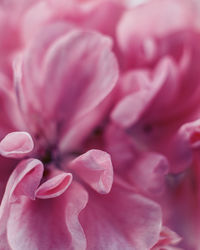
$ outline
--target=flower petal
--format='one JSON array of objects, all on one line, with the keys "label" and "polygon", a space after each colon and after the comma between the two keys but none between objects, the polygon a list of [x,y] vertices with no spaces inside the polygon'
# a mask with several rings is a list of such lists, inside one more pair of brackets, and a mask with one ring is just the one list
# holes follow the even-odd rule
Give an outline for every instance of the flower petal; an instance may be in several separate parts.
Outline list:
[{"label": "flower petal", "polygon": [[0,236],[2,240],[0,242],[0,249],[6,249],[5,246],[7,245],[6,226],[8,218],[9,217],[11,208],[14,203],[19,202],[21,196],[25,196],[29,199],[35,199],[35,191],[41,180],[43,172],[43,166],[41,162],[37,160],[33,159],[27,159],[29,160],[25,160],[18,164],[18,165],[13,172],[10,177],[8,181],[4,195],[1,203],[0,210],[0,225],[1,223],[0,232]]},{"label": "flower petal", "polygon": [[[198,12],[193,1],[165,0],[156,0],[154,1],[147,1],[147,3],[131,9],[127,11],[121,19],[118,26],[117,33],[119,46],[123,53],[126,59],[125,64],[126,67],[140,66],[144,66],[154,62],[157,57],[164,54],[171,44],[176,45],[177,40],[169,37],[172,34],[176,34],[178,31],[194,29],[197,25],[198,17]],[[163,45],[158,48],[159,41]],[[175,55],[177,52],[178,47],[175,52]]]},{"label": "flower petal", "polygon": [[[142,77],[142,72],[136,75],[134,71],[129,74],[122,83],[126,86],[127,85],[131,85],[130,83],[132,80],[132,86],[136,80],[136,77],[138,77],[137,81],[141,86],[139,89],[133,90],[124,97],[116,106],[113,111],[111,115],[112,119],[119,124],[124,127],[128,127],[132,126],[141,119],[144,114],[148,117],[147,113],[150,107],[155,109],[155,113],[161,113],[168,103],[172,103],[177,93],[177,84],[175,84],[177,81],[177,68],[173,60],[168,57],[164,57],[160,62],[156,68],[154,74],[153,79],[151,79],[150,74],[147,74],[145,70]],[[145,80],[145,85],[141,82]],[[153,115],[151,112],[151,116]]]},{"label": "flower petal", "polygon": [[[79,119],[95,108],[112,90],[116,84],[118,76],[118,71],[117,62],[114,55],[111,51],[112,43],[110,39],[94,32],[75,30],[70,31],[68,24],[65,30],[62,24],[56,26],[50,25],[41,31],[37,39],[35,39],[25,56],[22,68],[22,81],[21,98],[24,99],[27,106],[26,112],[42,113],[43,121],[40,121],[40,128],[42,123],[44,133],[46,130],[45,121],[49,119],[56,120],[59,125],[59,133],[68,128],[74,121]],[[58,33],[56,27],[60,29]]]},{"label": "flower petal", "polygon": [[7,229],[8,241],[11,248],[17,250],[27,249],[32,250],[42,250],[46,249],[51,250],[55,250],[72,249],[77,250],[81,249],[86,250],[86,240],[81,226],[79,222],[79,214],[86,205],[88,198],[87,192],[77,183],[73,181],[68,190],[61,196],[51,199],[44,200],[40,199],[33,201],[25,197],[20,203],[13,204],[10,215],[8,220]]},{"label": "flower petal", "polygon": [[76,174],[88,184],[95,190],[100,193],[109,193],[112,186],[113,178],[113,170],[110,155],[103,151],[99,150],[91,150],[80,156],[71,162],[68,167],[72,169]]},{"label": "flower petal", "polygon": [[111,192],[102,198],[102,197],[96,194],[90,194],[90,200],[88,204],[81,214],[80,216],[80,220],[85,232],[88,244],[88,250],[97,249],[95,250],[106,249],[121,249],[125,250],[138,249],[136,250],[145,249],[150,249],[158,241],[161,228],[161,211],[159,206],[155,203],[137,194],[133,190],[129,190],[115,184],[114,183]]},{"label": "flower petal", "polygon": [[[7,185],[3,201],[6,198],[9,202],[13,202],[17,199],[22,195],[25,195],[33,199],[35,198],[35,191],[41,180],[43,172],[43,165],[39,160],[33,159],[26,159],[28,160],[24,160],[18,164],[18,165],[14,170],[9,179]],[[4,203],[2,200],[2,204]]]},{"label": "flower petal", "polygon": [[141,191],[154,196],[160,194],[164,191],[165,183],[165,176],[167,175],[169,167],[168,164],[167,158],[164,157],[164,156],[157,153],[149,152],[145,152],[147,153],[140,154],[137,160],[133,164],[132,168],[128,174],[128,179],[138,187]]},{"label": "flower petal", "polygon": [[65,192],[66,190],[70,185],[72,181],[72,175],[69,173],[61,173],[48,180],[41,185],[40,185],[35,194],[37,198],[44,199],[53,198],[58,196]]},{"label": "flower petal", "polygon": [[182,142],[183,144],[183,140],[187,146],[193,149],[199,149],[200,147],[200,119],[199,119],[192,122],[187,123],[181,126],[178,133],[179,139],[182,138]]},{"label": "flower petal", "polygon": [[[157,250],[164,249],[165,246],[165,249],[180,250],[181,250],[180,248],[176,248],[174,245],[178,244],[181,240],[181,237],[173,231],[167,227],[163,226],[162,230],[160,234],[160,238],[158,243],[151,249],[153,250]],[[174,247],[171,246],[173,245]]]},{"label": "flower petal", "polygon": [[8,134],[7,134],[0,143],[0,154],[3,156],[11,158],[21,158],[25,156],[25,155],[29,153],[33,150],[34,144],[32,139],[29,133],[25,132],[13,132]]}]

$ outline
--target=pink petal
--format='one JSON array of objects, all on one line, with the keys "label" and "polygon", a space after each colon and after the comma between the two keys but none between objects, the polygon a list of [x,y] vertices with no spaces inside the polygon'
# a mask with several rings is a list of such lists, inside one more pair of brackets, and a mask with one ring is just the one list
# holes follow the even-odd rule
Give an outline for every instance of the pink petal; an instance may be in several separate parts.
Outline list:
[{"label": "pink petal", "polygon": [[41,162],[37,160],[33,159],[29,159],[23,161],[15,168],[8,181],[4,195],[4,196],[1,203],[0,210],[0,225],[1,223],[0,232],[0,236],[2,240],[0,242],[0,248],[2,249],[6,249],[8,248],[3,248],[7,245],[6,226],[7,222],[13,203],[19,202],[21,196],[25,196],[29,199],[34,199],[35,197],[35,191],[41,180],[43,172],[43,166]]},{"label": "pink petal", "polygon": [[[176,248],[175,245],[176,245],[181,241],[181,237],[178,235],[173,231],[167,227],[164,227],[164,225],[160,234],[160,238],[158,243],[151,249],[154,250],[158,250],[166,248],[164,249],[169,250],[167,249],[175,250],[181,250],[181,248]],[[174,247],[171,246],[173,245]]]},{"label": "pink petal", "polygon": [[26,197],[19,203],[13,204],[7,226],[7,231],[8,241],[11,248],[17,250],[27,249],[32,250],[42,250],[46,249],[51,250],[75,249],[73,250],[86,249],[86,240],[78,218],[80,213],[84,208],[88,199],[88,194],[79,184],[73,181],[68,190],[61,196],[51,199],[39,199],[32,201]]},{"label": "pink petal", "polygon": [[1,72],[1,65],[0,68],[0,103],[1,107],[0,120],[1,127],[0,128],[0,137],[4,136],[8,133],[12,131],[19,130],[23,130],[24,128],[23,120],[21,116],[15,94],[16,94],[14,90],[8,75]]},{"label": "pink petal", "polygon": [[90,196],[90,200],[88,204],[81,214],[80,219],[82,225],[88,242],[88,250],[97,249],[95,250],[106,249],[121,249],[125,250],[136,249],[150,249],[158,241],[161,228],[161,211],[159,206],[155,203],[137,194],[133,190],[129,190],[115,184],[114,183],[110,193],[103,197],[92,193]]},{"label": "pink petal", "polygon": [[[198,16],[198,12],[195,6],[194,2],[189,1],[171,0],[155,0],[153,1],[147,1],[147,3],[131,9],[127,11],[121,19],[117,29],[117,33],[119,45],[125,57],[125,63],[127,67],[138,66],[143,66],[147,64],[152,63],[157,59],[157,56],[162,55],[164,50],[169,47],[169,44],[175,44],[175,39],[171,39],[167,37],[180,31],[193,29],[197,27]],[[164,46],[158,48],[159,39],[163,42]]]},{"label": "pink petal", "polygon": [[187,123],[181,126],[181,128],[179,130],[178,135],[179,139],[183,139],[182,140],[181,142],[187,144],[188,149],[191,148],[196,150],[200,148],[200,119],[194,121],[193,122]]},{"label": "pink petal", "polygon": [[39,188],[37,189],[35,194],[37,198],[44,199],[53,198],[58,196],[65,192],[70,185],[72,181],[72,175],[69,173],[61,173],[48,180],[39,186]]},{"label": "pink petal", "polygon": [[113,172],[112,163],[110,157],[110,155],[103,151],[99,150],[91,150],[80,156],[74,160],[69,164],[69,168],[73,171],[83,180],[88,184],[95,190],[100,193],[109,193],[112,186],[113,178]]},{"label": "pink petal", "polygon": [[3,156],[13,158],[21,158],[25,156],[25,155],[29,153],[33,150],[34,144],[32,139],[29,133],[25,132],[14,132],[10,133],[3,138],[0,143],[0,154]]},{"label": "pink petal", "polygon": [[22,160],[14,170],[9,179],[7,185],[3,200],[2,199],[1,209],[0,211],[2,211],[2,207],[8,202],[13,202],[19,198],[19,196],[23,195],[27,196],[32,199],[35,199],[35,191],[41,180],[43,172],[43,166],[42,164],[39,160],[33,159]]},{"label": "pink petal", "polygon": [[132,169],[128,174],[128,179],[138,187],[141,191],[154,196],[155,195],[161,194],[164,190],[165,186],[165,178],[168,172],[169,168],[169,164],[166,158],[163,156],[159,154],[151,152],[147,152],[147,153],[140,154],[137,160],[133,164]]},{"label": "pink petal", "polygon": [[58,32],[55,25],[50,25],[42,31],[27,52],[24,61],[22,71],[22,93],[21,98],[25,101],[24,104],[29,106],[27,112],[42,113],[43,120],[42,122],[43,130],[46,131],[45,124],[45,120],[51,119],[58,120],[61,125],[60,132],[68,128],[70,124],[79,119],[91,111],[104,100],[106,96],[110,93],[116,84],[118,73],[117,63],[114,55],[111,51],[112,43],[110,39],[94,32],[87,32],[74,29],[70,32],[63,32],[63,25],[61,22],[60,27],[57,23]]},{"label": "pink petal", "polygon": [[[78,147],[87,141],[88,138],[91,138],[91,133],[101,124],[105,117],[108,113],[111,107],[114,102],[115,97],[115,93],[113,90],[105,99],[105,100],[96,107],[90,112],[86,115],[85,115],[80,119],[71,123],[70,128],[66,130],[64,134],[62,135],[61,140],[59,144],[59,151],[63,153],[76,151],[77,147]],[[97,148],[99,147],[93,146],[89,148]],[[84,131],[84,133],[81,132]]]},{"label": "pink petal", "polygon": [[[153,104],[156,108],[159,104],[160,110],[168,104],[168,103],[173,101],[177,93],[177,86],[174,81],[177,81],[177,71],[175,63],[169,58],[165,56],[160,62],[156,68],[154,74],[153,78],[145,71],[140,71],[137,75],[134,71],[128,74],[121,83],[125,85],[124,90],[127,84],[131,91],[126,94],[124,98],[117,104],[112,113],[111,116],[113,120],[122,126],[127,127],[135,124]],[[135,81],[137,84],[139,89],[135,88],[130,88],[129,85],[134,85]],[[152,103],[156,98],[156,104]]]},{"label": "pink petal", "polygon": [[[116,83],[117,77],[117,67],[115,59],[110,52],[111,46],[111,41],[107,38],[94,33],[77,31],[73,31],[66,36],[64,36],[51,46],[47,54],[44,63],[44,69],[46,74],[45,81],[47,94],[44,96],[46,100],[46,107],[50,111],[52,107],[55,103],[49,101],[50,96],[54,96],[56,102],[58,101],[58,97],[63,98],[63,90],[65,93],[65,99],[63,100],[63,106],[66,102],[73,110],[78,104],[80,109],[78,112],[79,117],[80,117],[99,104],[112,89]],[[64,60],[63,53],[66,52],[67,57]],[[101,67],[102,63],[103,62],[107,64]],[[48,83],[51,78],[51,87]],[[74,103],[74,100],[78,100],[78,103]],[[79,70],[79,75],[77,75],[77,70]],[[73,80],[74,84],[70,85]],[[73,97],[73,105],[71,105],[72,101]],[[69,112],[71,110],[65,110]]]},{"label": "pink petal", "polygon": [[[124,10],[123,2],[118,1],[88,1],[86,5],[88,6],[88,8],[84,8],[84,2],[82,6],[81,5],[79,0],[76,7],[76,8],[73,14],[69,13],[69,19],[76,23],[80,26],[87,28],[96,30],[111,37],[115,37],[115,30],[117,25]],[[79,14],[76,13],[79,12]]]}]

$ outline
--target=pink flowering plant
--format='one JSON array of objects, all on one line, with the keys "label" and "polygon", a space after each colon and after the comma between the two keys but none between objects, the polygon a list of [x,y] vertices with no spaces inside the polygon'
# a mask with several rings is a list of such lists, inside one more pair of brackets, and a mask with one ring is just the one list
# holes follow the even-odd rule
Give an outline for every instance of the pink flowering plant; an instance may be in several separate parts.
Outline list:
[{"label": "pink flowering plant", "polygon": [[200,151],[200,13],[198,2],[194,0],[160,0],[138,1],[102,0],[48,0],[26,1],[0,0],[0,9],[0,115],[0,250],[164,250],[200,250],[199,236],[200,230],[200,159],[199,155]]}]

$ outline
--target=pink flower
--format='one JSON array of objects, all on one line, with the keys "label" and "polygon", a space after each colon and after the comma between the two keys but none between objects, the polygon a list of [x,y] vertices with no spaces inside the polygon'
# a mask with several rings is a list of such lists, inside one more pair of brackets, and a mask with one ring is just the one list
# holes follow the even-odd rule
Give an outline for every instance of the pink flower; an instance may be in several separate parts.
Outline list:
[{"label": "pink flower", "polygon": [[[200,50],[199,41],[200,37],[199,22],[199,10],[194,1],[154,0],[129,10],[124,13],[117,26],[117,40],[120,51],[120,76],[116,104],[111,114],[112,124],[107,129],[105,135],[107,150],[111,155],[116,168],[115,172],[123,172],[126,165],[126,180],[138,188],[140,192],[154,199],[161,204],[163,215],[164,224],[168,226],[182,237],[182,242],[178,245],[184,249],[198,249],[199,222],[199,158],[200,124],[199,120],[200,74],[199,68],[200,58]],[[122,156],[118,153],[122,151]]]},{"label": "pink flower", "polygon": [[[112,43],[110,39],[94,31],[86,31],[76,28],[68,23],[55,21],[46,25],[28,41],[21,53],[15,60],[15,88],[5,88],[1,95],[1,99],[5,112],[1,114],[0,119],[3,125],[0,129],[2,139],[0,143],[0,154],[4,157],[17,159],[12,161],[1,161],[1,169],[2,173],[0,185],[1,193],[5,187],[0,209],[0,249],[4,250],[11,249],[17,250],[28,249],[78,249],[151,249],[159,240],[162,224],[162,217],[160,206],[155,202],[141,195],[137,189],[123,181],[123,176],[113,175],[113,169],[110,155],[102,150],[96,149],[85,150],[83,142],[90,135],[107,113],[112,102],[112,97],[111,92],[114,88],[118,79],[118,69],[115,56],[111,51]],[[7,177],[14,168],[9,178]],[[111,100],[107,100],[108,95]]]},{"label": "pink flower", "polygon": [[[131,11],[127,11],[121,20],[118,27],[118,39],[121,49],[124,54],[124,66],[131,70],[125,72],[120,79],[121,85],[119,101],[113,111],[112,116],[113,121],[123,127],[134,136],[134,137],[142,147],[165,154],[169,159],[172,167],[170,171],[179,172],[186,168],[191,162],[191,154],[192,140],[199,140],[194,138],[194,134],[197,130],[198,122],[191,124],[183,125],[199,118],[199,111],[198,102],[200,93],[199,84],[200,76],[198,68],[200,51],[199,41],[199,32],[197,26],[198,16],[193,12],[194,6],[187,1],[172,1],[168,0],[160,1],[156,0],[135,8]],[[139,20],[135,23],[141,23],[141,27],[136,25],[132,27],[131,32],[128,33],[130,23]],[[170,12],[176,13],[172,17],[175,20],[171,20]],[[147,12],[149,13],[147,18],[144,18]],[[130,105],[133,109],[129,109]]]}]

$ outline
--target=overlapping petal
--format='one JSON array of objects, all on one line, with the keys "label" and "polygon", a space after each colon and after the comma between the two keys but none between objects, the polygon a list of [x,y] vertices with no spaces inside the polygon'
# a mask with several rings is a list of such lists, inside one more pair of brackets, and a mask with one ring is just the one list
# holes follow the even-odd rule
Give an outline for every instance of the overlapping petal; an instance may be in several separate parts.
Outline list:
[{"label": "overlapping petal", "polygon": [[160,0],[149,1],[145,4],[133,8],[125,13],[122,18],[118,27],[118,33],[117,31],[119,45],[124,55],[123,59],[125,68],[136,67],[142,67],[146,65],[151,66],[155,64],[159,57],[168,54],[168,50],[177,57],[178,57],[183,46],[177,46],[178,40],[182,38],[179,33],[179,31],[196,29],[198,25],[198,12],[193,1],[169,0],[160,1]]},{"label": "overlapping petal", "polygon": [[114,56],[111,52],[111,43],[110,39],[101,35],[96,33],[77,30],[69,31],[69,25],[58,24],[57,26],[53,25],[49,28],[49,32],[44,34],[39,34],[42,38],[36,40],[26,54],[22,69],[22,79],[21,86],[21,103],[26,112],[32,112],[35,117],[39,116],[43,111],[43,121],[38,120],[34,122],[38,125],[36,126],[44,127],[44,121],[52,119],[56,120],[56,130],[67,129],[71,124],[91,111],[109,94],[116,84],[118,72],[117,68],[117,64]]},{"label": "overlapping petal", "polygon": [[11,212],[11,210],[13,203],[18,203],[21,197],[22,196],[26,196],[30,199],[35,199],[35,191],[41,180],[43,172],[43,166],[41,162],[37,160],[33,159],[29,159],[21,162],[15,169],[11,175],[8,181],[4,195],[4,196],[1,203],[0,210],[0,222],[1,226],[0,231],[0,238],[1,236],[0,247],[2,249],[9,249],[9,244],[7,241],[7,222]]},{"label": "overlapping petal", "polygon": [[[129,250],[134,249],[138,250],[143,249],[150,249],[158,240],[161,227],[161,211],[159,206],[155,203],[137,194],[132,190],[128,190],[115,184],[112,189],[111,192],[102,199],[94,193],[90,193],[91,200],[83,211],[80,216],[80,220],[85,232],[88,244],[87,250],[98,249],[122,249]],[[95,217],[95,223],[93,222]]]},{"label": "overlapping petal", "polygon": [[87,193],[78,183],[74,182],[67,191],[67,192],[61,196],[53,199],[39,199],[35,201],[25,198],[19,203],[14,204],[12,207],[7,226],[7,235],[9,244],[12,248],[17,250],[26,249],[34,250],[35,249],[41,250],[46,249],[56,249],[60,250],[67,249],[73,249],[77,250],[82,249],[86,249],[86,240],[78,218],[79,214],[85,206],[88,198]]},{"label": "overlapping petal", "polygon": [[74,172],[83,180],[88,184],[95,190],[100,193],[103,194],[109,193],[111,189],[113,180],[113,169],[111,159],[109,154],[100,150],[95,150],[93,149],[80,156],[71,162],[68,167]]},{"label": "overlapping petal", "polygon": [[61,173],[58,173],[54,176],[50,178],[39,186],[35,193],[36,197],[42,199],[46,199],[53,198],[59,196],[67,190],[67,189],[70,185],[72,181],[72,175],[69,173],[59,172]]}]

